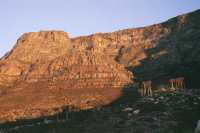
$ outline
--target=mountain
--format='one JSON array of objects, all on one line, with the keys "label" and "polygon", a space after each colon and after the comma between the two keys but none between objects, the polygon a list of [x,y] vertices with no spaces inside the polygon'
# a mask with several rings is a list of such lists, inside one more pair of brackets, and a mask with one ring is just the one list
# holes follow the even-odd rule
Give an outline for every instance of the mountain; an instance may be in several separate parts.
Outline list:
[{"label": "mountain", "polygon": [[200,42],[200,10],[179,16],[171,19],[163,23],[135,29],[127,29],[109,33],[98,33],[91,35],[74,38],[70,38],[67,33],[60,31],[45,31],[26,33],[19,38],[13,49],[0,59],[0,121],[13,121],[24,118],[34,118],[47,115],[52,115],[60,111],[58,109],[66,106],[73,106],[74,108],[83,109],[93,108],[100,105],[105,105],[112,102],[120,97],[123,87],[132,85],[136,82],[140,82],[144,80],[152,80],[156,82],[163,82],[172,77],[180,76],[184,76],[189,87],[197,87],[199,82],[197,77],[200,73]]},{"label": "mountain", "polygon": [[63,80],[68,79],[75,80],[78,78],[82,79],[89,78],[114,78],[123,78],[125,83],[129,81],[131,77],[131,73],[125,70],[122,65],[119,64],[113,60],[109,60],[111,59],[103,53],[99,51],[87,50],[86,49],[82,50],[75,48],[75,45],[65,32],[61,31],[40,31],[42,32],[31,33],[27,33],[18,39],[17,43],[11,51],[2,58],[0,62],[0,66],[1,84],[4,85],[12,86],[20,82],[36,82],[40,80],[49,82],[57,80]]}]

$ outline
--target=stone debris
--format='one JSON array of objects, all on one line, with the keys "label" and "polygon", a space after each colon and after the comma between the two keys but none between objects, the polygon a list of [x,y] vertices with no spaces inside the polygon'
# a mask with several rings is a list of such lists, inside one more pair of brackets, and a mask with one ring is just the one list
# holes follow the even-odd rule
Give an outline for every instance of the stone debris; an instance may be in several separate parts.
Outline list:
[{"label": "stone debris", "polygon": [[134,114],[136,115],[140,113],[140,109],[136,109],[138,110],[134,110],[133,113]]},{"label": "stone debris", "polygon": [[133,108],[128,107],[122,110],[125,112],[128,112],[133,111]]},{"label": "stone debris", "polygon": [[198,120],[194,133],[199,133],[200,131],[200,120]]}]

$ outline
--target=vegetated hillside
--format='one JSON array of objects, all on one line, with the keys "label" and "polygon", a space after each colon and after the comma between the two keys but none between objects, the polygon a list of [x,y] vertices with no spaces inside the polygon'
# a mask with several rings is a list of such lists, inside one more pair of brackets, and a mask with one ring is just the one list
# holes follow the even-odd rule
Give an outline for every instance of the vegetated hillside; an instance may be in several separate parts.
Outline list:
[{"label": "vegetated hillside", "polygon": [[99,33],[88,36],[73,38],[69,38],[68,34],[62,31],[44,31],[27,33],[20,37],[13,49],[0,59],[0,83],[1,87],[0,108],[1,113],[0,118],[1,121],[14,121],[17,119],[34,118],[46,115],[52,115],[59,112],[59,108],[67,106],[74,106],[80,109],[86,109],[95,107],[99,105],[105,105],[112,102],[121,96],[123,86],[136,82],[146,80],[160,81],[161,82],[171,77],[182,76],[186,78],[187,84],[191,87],[198,87],[199,78],[195,78],[200,74],[199,66],[200,62],[200,49],[199,45],[200,39],[200,10],[171,19],[164,23],[141,28],[122,30],[110,33]]}]

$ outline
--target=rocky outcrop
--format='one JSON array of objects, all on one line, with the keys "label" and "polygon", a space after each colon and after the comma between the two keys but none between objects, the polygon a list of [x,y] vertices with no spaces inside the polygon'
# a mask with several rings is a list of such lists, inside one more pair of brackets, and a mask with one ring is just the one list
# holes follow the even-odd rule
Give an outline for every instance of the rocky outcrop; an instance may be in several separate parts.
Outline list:
[{"label": "rocky outcrop", "polygon": [[[200,49],[199,45],[200,39],[200,10],[191,13],[182,15],[163,23],[141,28],[122,30],[110,33],[99,33],[88,36],[84,36],[75,38],[69,38],[68,34],[62,31],[45,31],[26,33],[19,38],[13,49],[0,59],[0,89],[7,96],[0,98],[0,103],[4,103],[4,100],[12,101],[9,106],[1,104],[0,108],[6,108],[12,111],[21,106],[20,109],[25,109],[27,105],[38,105],[34,107],[48,109],[60,106],[68,105],[65,100],[53,101],[59,97],[65,97],[65,92],[74,95],[70,92],[74,93],[77,88],[81,93],[77,93],[76,98],[68,96],[74,105],[81,108],[87,108],[87,102],[81,103],[84,101],[74,102],[85,89],[92,89],[93,92],[102,88],[107,90],[115,88],[121,88],[136,81],[151,80],[159,80],[163,78],[167,78],[177,76],[183,76],[192,84],[199,83],[199,78],[195,78],[200,74]],[[111,95],[106,94],[108,99],[117,99]],[[115,89],[117,97],[120,90]],[[50,102],[44,95],[52,98]],[[26,105],[21,98],[26,98]],[[110,103],[105,99],[104,105]],[[44,98],[45,103],[39,99]]]},{"label": "rocky outcrop", "polygon": [[[87,109],[106,104],[108,104],[119,96],[120,91],[123,86],[132,82],[131,80],[133,77],[132,73],[126,70],[124,66],[111,59],[110,57],[103,53],[98,51],[94,51],[90,49],[86,50],[80,50],[75,47],[75,45],[65,32],[59,31],[40,31],[42,32],[28,33],[23,35],[17,42],[14,48],[0,60],[0,113],[1,111],[0,122],[15,121],[18,119],[37,118],[42,116],[53,115],[60,112],[65,107],[71,106],[78,109]],[[111,90],[113,91],[109,94],[107,94]],[[112,94],[112,96],[108,95]]]},{"label": "rocky outcrop", "polygon": [[[163,75],[178,75],[182,74],[187,76],[189,73],[181,73],[187,69],[191,69],[193,63],[194,64],[199,63],[200,56],[198,55],[199,49],[198,45],[199,43],[199,26],[200,10],[192,13],[179,16],[161,24],[158,24],[147,27],[134,29],[129,29],[118,31],[111,33],[98,33],[93,35],[74,38],[70,39],[67,33],[60,31],[44,31],[33,33],[25,33],[17,42],[17,43],[11,52],[4,56],[0,62],[0,73],[1,77],[0,80],[3,84],[4,81],[21,80],[26,80],[31,81],[31,77],[46,78],[53,78],[56,72],[69,69],[73,66],[88,65],[93,65],[95,66],[105,64],[120,64],[135,73],[136,79],[156,79]],[[55,71],[53,67],[59,67],[60,70]],[[182,71],[176,71],[177,67]],[[95,63],[97,59],[99,62]]]},{"label": "rocky outcrop", "polygon": [[117,62],[123,65],[127,68],[134,73],[134,76],[137,81],[148,80],[156,80],[162,77],[184,76],[192,84],[200,82],[196,80],[196,76],[200,75],[199,70],[199,63],[200,55],[198,54],[200,50],[199,45],[200,36],[199,35],[200,28],[199,24],[200,20],[200,12],[198,9],[197,11],[187,14],[182,15],[171,19],[166,22],[146,27],[133,29],[129,29],[118,31],[111,33],[100,33],[89,36],[71,39],[77,49],[81,50],[85,50],[90,49],[93,51],[98,51],[106,54]]},{"label": "rocky outcrop", "polygon": [[[118,80],[122,83],[126,83],[130,82],[131,73],[126,71],[123,66],[112,60],[101,52],[88,50],[81,50],[77,49],[68,36],[67,33],[60,31],[42,31],[37,33],[29,33],[25,34],[19,39],[18,39],[17,43],[10,53],[4,56],[1,61],[0,73],[1,77],[0,80],[2,85],[11,85],[15,84],[20,81],[32,82],[43,81],[49,81],[49,82],[57,80],[74,80],[83,79],[85,80],[89,78],[92,79],[98,79],[104,82],[104,79],[112,80]],[[122,80],[119,79],[122,78]]]},{"label": "rocky outcrop", "polygon": [[9,84],[25,78],[25,75],[27,75],[35,65],[39,64],[43,64],[63,55],[69,50],[70,50],[70,40],[67,34],[67,33],[59,31],[52,31],[50,32],[42,31],[37,33],[31,32],[33,33],[27,33],[20,37],[17,42],[13,49],[2,58],[0,62],[0,76],[1,74],[0,83],[3,84]]}]

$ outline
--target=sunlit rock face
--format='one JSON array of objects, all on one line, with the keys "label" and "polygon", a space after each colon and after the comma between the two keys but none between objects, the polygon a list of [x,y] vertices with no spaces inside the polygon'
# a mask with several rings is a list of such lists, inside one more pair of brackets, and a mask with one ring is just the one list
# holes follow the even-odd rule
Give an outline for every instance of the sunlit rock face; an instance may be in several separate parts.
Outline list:
[{"label": "sunlit rock face", "polygon": [[[176,66],[181,66],[190,67],[189,65],[199,62],[199,33],[200,29],[199,24],[200,12],[198,11],[192,13],[179,16],[164,23],[142,28],[130,29],[123,30],[110,33],[99,33],[88,36],[84,36],[70,39],[68,34],[62,31],[45,31],[26,33],[19,38],[14,48],[0,60],[0,83],[8,82],[20,80],[24,80],[29,82],[48,79],[48,80],[57,79],[68,79],[78,74],[87,73],[85,69],[89,69],[91,68],[86,66],[98,67],[106,65],[113,68],[108,68],[111,73],[119,73],[120,69],[115,66],[120,65],[129,69],[137,79],[137,75],[138,73],[143,80],[145,76],[149,78],[153,77],[157,78],[162,75],[166,75],[174,72],[173,67]],[[132,77],[128,73],[128,71],[123,68],[128,78]],[[68,77],[63,78],[63,74]],[[60,71],[67,71],[67,74],[63,72]],[[72,69],[76,67],[76,71]],[[96,72],[95,68],[93,72]]]},{"label": "sunlit rock face", "polygon": [[15,46],[11,51],[11,52],[7,54],[4,58],[5,58],[8,60],[16,60],[23,63],[33,63],[37,61],[47,60],[51,60],[62,55],[66,53],[66,51],[70,49],[69,47],[71,46],[69,36],[68,38],[68,34],[62,31],[39,31],[41,32],[36,32],[26,33],[19,38]]},{"label": "sunlit rock face", "polygon": [[[60,31],[43,31],[39,32],[36,32],[26,33],[19,38],[16,44],[13,49],[9,52],[2,58],[0,64],[1,64],[0,71],[0,76],[5,78],[1,79],[0,82],[3,82],[3,79],[6,80],[6,78],[8,78],[7,82],[11,81],[8,79],[12,79],[14,81],[24,78],[24,75],[28,73],[33,66],[37,64],[42,64],[58,57],[65,54],[70,49],[71,43],[70,45],[70,40],[67,33]],[[38,69],[38,73],[41,73],[42,70]]]},{"label": "sunlit rock face", "polygon": [[26,33],[20,38],[14,48],[0,60],[0,122],[15,121],[19,119],[34,118],[56,114],[65,107],[71,107],[79,109],[77,110],[94,108],[97,106],[106,105],[112,102],[121,96],[121,89],[125,86],[133,82],[133,74],[127,70],[123,65],[117,62],[107,54],[95,49],[94,51],[92,47],[84,48],[77,48],[78,43],[73,42],[73,40],[68,37],[67,33],[58,31],[40,31],[42,32]]},{"label": "sunlit rock face", "polygon": [[182,76],[193,85],[195,83],[199,84],[200,66],[200,15],[200,10],[194,12],[176,17],[160,24],[156,24],[151,26],[133,29],[127,29],[109,33],[97,33],[92,35],[73,38],[70,38],[67,33],[60,31],[45,31],[26,33],[19,38],[13,49],[0,59],[0,97],[0,121],[12,121],[23,118],[35,118],[47,115],[52,115],[58,112],[60,107],[73,106],[82,109],[89,109],[101,105],[108,105],[123,95],[123,88],[132,85],[138,81],[151,80],[156,81],[164,78],[168,78],[178,76]]},{"label": "sunlit rock face", "polygon": [[[79,43],[74,42],[69,38],[67,33],[60,31],[43,31],[37,32],[27,33],[23,35],[18,39],[17,43],[13,49],[9,53],[3,57],[1,61],[0,74],[1,74],[0,81],[1,84],[4,85],[14,84],[20,81],[30,82],[45,81],[51,82],[58,80],[77,80],[77,83],[78,84],[80,80],[86,80],[86,82],[90,81],[87,79],[97,79],[101,82],[95,84],[103,84],[99,86],[104,86],[104,81],[105,79],[105,84],[109,84],[115,86],[121,86],[127,84],[131,81],[132,74],[125,69],[124,66],[119,64],[101,51],[96,50],[102,48],[101,44],[97,41],[99,37],[94,37],[91,42],[91,44],[87,43],[85,48],[81,48],[81,44],[77,49],[76,47]],[[83,82],[83,84],[88,84],[81,87],[97,86],[92,84]],[[94,40],[97,44],[92,44]],[[93,45],[95,45],[96,49],[93,49]],[[120,83],[113,83],[114,81]],[[92,80],[89,82],[94,82]]]}]

